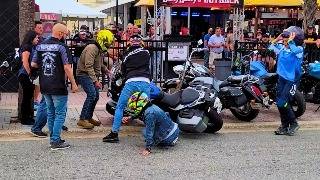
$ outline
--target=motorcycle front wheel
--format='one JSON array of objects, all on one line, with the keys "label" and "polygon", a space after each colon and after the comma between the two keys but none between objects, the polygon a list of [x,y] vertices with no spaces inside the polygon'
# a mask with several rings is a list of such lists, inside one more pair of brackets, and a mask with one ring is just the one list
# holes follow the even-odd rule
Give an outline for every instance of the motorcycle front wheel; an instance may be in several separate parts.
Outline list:
[{"label": "motorcycle front wheel", "polygon": [[216,109],[209,109],[211,110],[207,113],[206,113],[209,119],[208,126],[207,124],[207,129],[204,131],[207,133],[215,133],[219,131],[223,126],[223,121],[221,116],[217,113]]},{"label": "motorcycle front wheel", "polygon": [[249,122],[256,118],[258,115],[260,110],[258,109],[253,109],[250,104],[249,101],[247,104],[241,107],[236,108],[234,107],[230,108],[231,113],[238,119],[241,121]]}]

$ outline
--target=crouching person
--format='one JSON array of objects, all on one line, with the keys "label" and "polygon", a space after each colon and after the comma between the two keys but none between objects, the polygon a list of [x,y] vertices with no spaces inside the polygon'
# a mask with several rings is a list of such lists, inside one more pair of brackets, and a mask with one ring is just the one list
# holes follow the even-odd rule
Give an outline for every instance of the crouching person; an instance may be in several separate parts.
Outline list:
[{"label": "crouching person", "polygon": [[144,156],[148,156],[151,152],[151,148],[155,146],[174,146],[178,139],[178,136],[180,132],[178,125],[171,120],[164,111],[157,106],[152,104],[149,99],[147,94],[143,92],[136,92],[128,99],[128,110],[132,116],[132,117],[136,118],[140,118],[145,124],[145,128],[143,133],[145,138],[146,145],[144,150],[140,153]]}]

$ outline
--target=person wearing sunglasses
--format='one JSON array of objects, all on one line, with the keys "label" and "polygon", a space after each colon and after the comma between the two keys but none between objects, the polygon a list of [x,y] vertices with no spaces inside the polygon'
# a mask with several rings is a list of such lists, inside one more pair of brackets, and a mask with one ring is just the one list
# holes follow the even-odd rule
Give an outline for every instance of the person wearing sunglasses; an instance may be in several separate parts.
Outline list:
[{"label": "person wearing sunglasses", "polygon": [[76,73],[78,78],[78,82],[80,83],[84,90],[87,95],[86,99],[83,105],[79,120],[77,124],[80,127],[86,129],[92,129],[96,126],[100,126],[101,122],[92,118],[95,107],[99,99],[99,90],[102,89],[102,85],[99,79],[103,65],[101,55],[102,52],[106,52],[110,46],[114,43],[114,35],[111,31],[107,30],[100,30],[97,35],[96,41],[88,43],[88,44],[84,49],[81,54],[80,58],[78,62]]}]

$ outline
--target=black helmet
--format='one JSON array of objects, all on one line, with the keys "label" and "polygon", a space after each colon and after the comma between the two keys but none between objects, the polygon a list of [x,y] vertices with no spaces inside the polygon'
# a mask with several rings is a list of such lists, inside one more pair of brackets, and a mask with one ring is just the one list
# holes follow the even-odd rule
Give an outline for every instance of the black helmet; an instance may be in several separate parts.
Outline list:
[{"label": "black helmet", "polygon": [[284,30],[282,34],[284,35],[282,36],[290,36],[290,34],[294,32],[296,35],[294,39],[295,44],[298,46],[302,46],[304,41],[304,32],[300,27],[294,26],[290,26],[290,27]]}]

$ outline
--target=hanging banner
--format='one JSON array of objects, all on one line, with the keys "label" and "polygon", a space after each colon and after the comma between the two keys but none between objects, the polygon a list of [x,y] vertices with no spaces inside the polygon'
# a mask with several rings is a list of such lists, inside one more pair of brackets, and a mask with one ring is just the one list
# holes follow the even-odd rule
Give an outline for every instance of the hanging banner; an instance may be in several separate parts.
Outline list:
[{"label": "hanging banner", "polygon": [[157,0],[160,1],[160,5],[164,6],[177,7],[191,7],[206,8],[210,8],[214,7],[219,8],[226,8],[234,6],[243,6],[243,0]]}]

